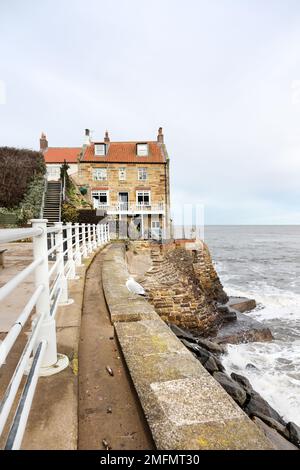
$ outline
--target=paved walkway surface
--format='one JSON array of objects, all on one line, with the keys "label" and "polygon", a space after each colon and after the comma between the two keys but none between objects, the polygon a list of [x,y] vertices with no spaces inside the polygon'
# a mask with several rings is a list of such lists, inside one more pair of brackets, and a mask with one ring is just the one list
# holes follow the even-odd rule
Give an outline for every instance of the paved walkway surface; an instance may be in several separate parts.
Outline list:
[{"label": "paved walkway surface", "polygon": [[[34,290],[34,276],[32,273],[18,288],[18,296],[14,290],[1,304],[0,311],[0,333],[7,332],[20,314],[26,302],[28,301]],[[7,250],[5,254],[5,266],[3,270],[0,266],[0,288],[19,272],[21,271],[33,261],[32,243],[9,243],[9,244],[0,244],[1,249],[6,248]]]},{"label": "paved walkway surface", "polygon": [[[115,340],[111,340],[113,332],[103,296],[101,280],[102,252],[100,251],[84,261],[84,265],[77,269],[78,280],[69,281],[69,296],[75,301],[71,305],[59,307],[56,316],[58,352],[69,356],[70,364],[68,368],[56,375],[39,378],[21,449],[71,450],[76,448],[104,450],[103,439],[114,449],[153,449],[153,443],[143,416],[140,405]],[[0,340],[6,333],[19,315],[34,289],[34,276],[30,277],[18,287],[18,292],[11,295],[1,304],[0,315]],[[33,261],[32,243],[7,243],[6,264],[4,270],[0,269],[0,286],[4,284]],[[27,340],[27,335],[31,325],[29,319],[10,353],[6,364],[0,368],[0,401],[3,396]],[[15,406],[0,440],[0,448],[4,447],[11,420],[15,410]],[[105,368],[107,364],[114,370],[114,376],[110,376]],[[78,362],[78,348],[81,337],[80,357]],[[25,380],[25,376],[22,381],[21,389]],[[85,281],[86,293],[84,297]],[[20,394],[18,392],[16,404]],[[107,413],[109,407],[112,412]]]},{"label": "paved walkway surface", "polygon": [[[86,280],[83,304],[79,354],[79,449],[104,449],[103,441],[113,449],[135,450],[140,449],[153,449],[154,445],[138,399],[125,365],[118,345],[114,336],[114,330],[112,326],[103,293],[101,276],[103,257],[103,251],[95,259],[89,269]],[[110,375],[106,368],[108,365],[115,375]]]}]

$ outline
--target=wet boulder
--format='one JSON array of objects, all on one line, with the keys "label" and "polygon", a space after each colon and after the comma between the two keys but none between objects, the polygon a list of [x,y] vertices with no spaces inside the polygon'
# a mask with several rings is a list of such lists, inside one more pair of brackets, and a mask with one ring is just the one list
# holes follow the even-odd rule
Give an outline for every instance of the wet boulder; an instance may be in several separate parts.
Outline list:
[{"label": "wet boulder", "polygon": [[196,340],[197,344],[211,352],[218,354],[222,354],[225,352],[226,348],[222,346],[207,339],[201,338],[196,338]]},{"label": "wet boulder", "polygon": [[258,393],[253,390],[251,393],[250,398],[244,410],[249,416],[264,415],[275,420],[284,425],[286,425],[284,421],[278,413],[269,405],[267,401],[262,398]]},{"label": "wet boulder", "polygon": [[210,356],[208,360],[203,364],[207,371],[211,374],[213,374],[215,372],[219,371],[219,369],[215,359],[213,356]]},{"label": "wet boulder", "polygon": [[196,354],[202,365],[210,358],[211,354],[205,349],[201,348],[198,344],[192,343],[186,340],[182,339],[182,343],[191,351]]},{"label": "wet boulder", "polygon": [[250,395],[253,390],[253,389],[248,379],[245,377],[239,374],[235,373],[231,373],[231,378],[235,381],[241,386],[242,386],[246,393]]},{"label": "wet boulder", "polygon": [[289,437],[290,441],[298,447],[300,448],[300,428],[295,423],[291,422],[289,422],[286,427],[289,433]]},{"label": "wet boulder", "polygon": [[226,391],[240,406],[243,406],[246,401],[247,397],[247,395],[245,391],[240,385],[225,374],[226,373],[220,372],[216,372],[212,375]]}]

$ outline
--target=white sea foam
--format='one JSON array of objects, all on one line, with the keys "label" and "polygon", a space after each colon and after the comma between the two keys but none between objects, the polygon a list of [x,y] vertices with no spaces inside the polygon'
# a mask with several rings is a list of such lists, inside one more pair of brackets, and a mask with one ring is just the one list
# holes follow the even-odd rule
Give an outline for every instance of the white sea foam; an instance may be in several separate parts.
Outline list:
[{"label": "white sea foam", "polygon": [[[223,363],[228,373],[237,372],[247,377],[255,390],[259,393],[288,421],[293,421],[300,426],[300,337],[299,333],[300,311],[300,295],[289,291],[284,291],[272,286],[264,286],[259,294],[255,288],[245,291],[232,287],[226,289],[229,295],[251,297],[256,299],[258,307],[248,315],[271,327],[276,339],[269,343],[251,343],[236,345],[228,345],[228,352],[223,358]],[[250,363],[257,367],[257,369],[249,369],[245,366]]]},{"label": "white sea foam", "polygon": [[[287,420],[295,421],[300,426],[300,227],[280,227],[214,227],[206,229],[207,241],[216,262],[216,267],[228,295],[255,298],[258,307],[247,315],[258,320],[271,329],[275,340],[269,343],[252,343],[228,346],[228,353],[224,358],[224,364],[228,372],[235,371],[248,377],[254,388],[260,394]],[[258,369],[246,369],[248,363],[254,364]]]},{"label": "white sea foam", "polygon": [[[282,415],[285,420],[294,422],[300,426],[300,341],[288,344],[275,341],[271,343],[251,343],[236,345],[228,345],[228,353],[224,355],[222,361],[228,373],[235,372],[243,375],[247,377],[255,390],[263,396],[268,402],[275,409]],[[248,369],[246,365],[250,363],[254,365],[258,369]]]}]

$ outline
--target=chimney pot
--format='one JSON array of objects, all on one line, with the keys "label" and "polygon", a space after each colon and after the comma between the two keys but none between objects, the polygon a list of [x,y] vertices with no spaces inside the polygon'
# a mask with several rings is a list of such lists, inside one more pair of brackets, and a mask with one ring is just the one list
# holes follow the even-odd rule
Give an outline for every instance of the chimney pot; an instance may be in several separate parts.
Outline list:
[{"label": "chimney pot", "polygon": [[90,135],[90,129],[85,129],[85,134],[84,141],[83,145],[88,146],[91,144]]},{"label": "chimney pot", "polygon": [[48,141],[45,133],[43,132],[41,133],[40,142],[40,151],[45,151],[48,147]]},{"label": "chimney pot", "polygon": [[160,143],[164,143],[164,138],[163,131],[162,127],[159,127],[158,131],[157,142]]},{"label": "chimney pot", "polygon": [[104,139],[105,140],[103,141],[107,143],[111,141],[110,140],[109,135],[107,130],[106,130]]}]

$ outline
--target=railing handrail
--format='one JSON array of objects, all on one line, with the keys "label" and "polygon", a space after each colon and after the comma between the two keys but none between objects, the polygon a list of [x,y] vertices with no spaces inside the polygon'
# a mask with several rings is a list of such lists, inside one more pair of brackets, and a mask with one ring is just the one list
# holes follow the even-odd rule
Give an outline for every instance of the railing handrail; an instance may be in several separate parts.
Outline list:
[{"label": "railing handrail", "polygon": [[162,201],[162,203],[148,204],[135,204],[124,202],[120,202],[116,204],[104,204],[106,203],[101,204],[99,203],[97,208],[95,209],[101,209],[110,211],[111,210],[116,211],[121,210],[130,212],[147,210],[151,211],[152,210],[160,210],[160,211],[165,209],[165,205]]},{"label": "railing handrail", "polygon": [[[32,323],[32,329],[10,382],[3,397],[0,401],[0,437],[15,402],[25,369],[28,370],[28,377],[19,401],[13,422],[11,426],[5,448],[10,449],[20,449],[38,378],[41,373],[47,375],[58,372],[68,365],[67,358],[57,354],[56,345],[55,315],[59,304],[68,305],[71,301],[68,295],[68,279],[76,279],[76,267],[81,265],[81,259],[85,257],[110,240],[108,224],[69,224],[64,225],[60,222],[55,223],[54,227],[47,227],[47,220],[41,219],[31,220],[33,227],[16,229],[0,229],[0,243],[6,243],[31,238],[33,242],[33,250],[34,260],[0,288],[0,300],[4,299],[15,290],[30,274],[35,273],[35,288],[31,296],[24,306],[17,319],[11,327],[0,345],[0,368],[4,363],[34,308],[36,309],[36,317]],[[49,266],[48,260],[54,257],[55,261]],[[32,363],[27,362],[32,354]],[[63,363],[59,364],[60,359]]]}]

